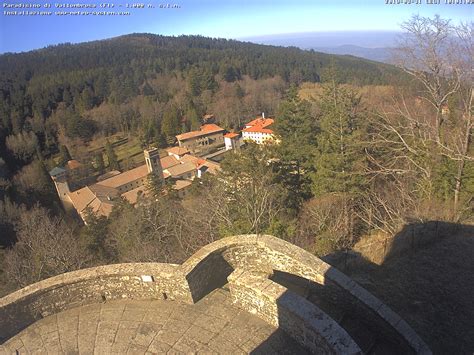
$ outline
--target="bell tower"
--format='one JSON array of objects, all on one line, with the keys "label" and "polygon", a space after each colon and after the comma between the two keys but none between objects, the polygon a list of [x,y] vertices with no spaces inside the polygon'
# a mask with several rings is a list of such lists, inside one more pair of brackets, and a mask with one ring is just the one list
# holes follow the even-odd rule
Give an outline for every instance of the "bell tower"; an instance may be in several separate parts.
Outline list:
[{"label": "bell tower", "polygon": [[70,209],[72,205],[71,201],[68,196],[70,192],[70,188],[69,186],[67,172],[64,168],[60,167],[54,167],[49,173],[57,190],[58,196],[66,211]]},{"label": "bell tower", "polygon": [[157,148],[151,148],[144,150],[145,161],[147,166],[147,168],[149,173],[152,173],[158,176],[162,179],[163,179],[163,171],[160,160],[159,151]]}]

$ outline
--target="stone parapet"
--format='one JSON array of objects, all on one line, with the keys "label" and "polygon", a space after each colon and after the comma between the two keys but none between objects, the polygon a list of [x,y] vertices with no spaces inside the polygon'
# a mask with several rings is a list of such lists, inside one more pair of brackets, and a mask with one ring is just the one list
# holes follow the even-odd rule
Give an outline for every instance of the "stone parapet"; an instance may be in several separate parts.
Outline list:
[{"label": "stone parapet", "polygon": [[[367,308],[367,312],[370,312],[384,322],[400,336],[414,352],[422,354],[432,354],[429,348],[410,326],[386,305],[347,276],[338,270],[312,254],[283,240],[267,235],[237,235],[216,241],[204,247],[186,261],[183,265],[183,273],[189,276],[189,271],[206,263],[210,255],[221,255],[233,269],[241,269],[262,271],[270,274],[272,270],[282,271],[308,280],[323,285],[331,283],[345,291],[348,297],[352,297],[358,302]],[[227,277],[230,272],[226,271]]]},{"label": "stone parapet", "polygon": [[[312,338],[325,342],[327,351],[331,346],[334,352],[358,352],[357,348],[347,341],[348,334],[334,321],[314,304],[267,277],[275,272],[283,272],[315,285],[335,285],[343,297],[361,304],[372,317],[392,328],[399,339],[415,352],[430,354],[429,348],[410,326],[387,306],[344,274],[315,256],[283,240],[267,235],[240,235],[221,239],[203,247],[181,265],[150,263],[122,264],[103,266],[62,274],[26,287],[0,299],[0,342],[4,341],[42,317],[82,305],[117,299],[166,299],[177,300],[187,303],[195,303],[211,291],[228,283],[233,291],[234,301],[246,309],[252,309],[268,322],[275,325],[275,321],[296,339],[304,334],[303,340],[311,350]],[[328,333],[324,333],[321,329],[323,323],[332,324]],[[233,270],[246,273],[238,276]],[[323,318],[324,323],[317,322]]]},{"label": "stone parapet", "polygon": [[49,315],[80,306],[118,299],[174,299],[192,303],[188,285],[184,277],[180,274],[178,265],[153,263],[137,263],[135,264],[120,264],[103,266],[66,273],[30,285],[0,299],[0,343],[9,338],[36,321]]},{"label": "stone parapet", "polygon": [[270,324],[283,330],[301,345],[313,353],[322,354],[361,354],[362,352],[359,347],[344,329],[324,312],[316,306],[300,296],[290,291],[286,288],[268,279],[268,275],[249,271],[237,270],[229,276],[229,286],[233,302],[243,309],[258,316]]}]

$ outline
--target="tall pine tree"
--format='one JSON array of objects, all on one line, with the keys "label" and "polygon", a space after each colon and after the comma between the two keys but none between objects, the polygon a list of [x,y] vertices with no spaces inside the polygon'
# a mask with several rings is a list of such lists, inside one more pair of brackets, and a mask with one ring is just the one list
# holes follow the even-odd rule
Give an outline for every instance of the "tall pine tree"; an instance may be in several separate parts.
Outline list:
[{"label": "tall pine tree", "polygon": [[319,102],[319,107],[321,111],[320,122],[320,132],[318,136],[318,145],[315,162],[312,191],[317,195],[331,192],[354,193],[362,190],[365,184],[364,171],[365,164],[364,143],[365,129],[362,117],[360,96],[352,90],[338,85],[334,79],[324,86],[323,94]]},{"label": "tall pine tree", "polygon": [[94,161],[94,166],[97,171],[99,174],[103,174],[105,170],[105,164],[103,158],[102,152],[99,152],[95,154]]},{"label": "tall pine tree", "polygon": [[179,133],[181,128],[178,109],[173,105],[164,113],[163,118],[161,125],[161,131],[168,139],[172,138]]},{"label": "tall pine tree", "polygon": [[106,142],[105,149],[107,157],[108,157],[109,167],[110,170],[120,170],[120,167],[117,156],[110,142],[107,140]]},{"label": "tall pine tree", "polygon": [[61,145],[60,148],[60,156],[59,165],[61,166],[65,166],[70,159],[71,161],[71,157],[69,152],[66,146],[65,145]]},{"label": "tall pine tree", "polygon": [[276,148],[279,159],[279,174],[284,184],[289,187],[292,192],[290,201],[287,201],[291,208],[297,209],[303,200],[309,197],[310,193],[310,183],[309,174],[313,167],[313,157],[316,146],[316,137],[318,130],[317,121],[311,114],[309,102],[301,99],[298,95],[298,88],[295,86],[291,86],[287,93],[286,99],[280,104],[274,125],[276,134],[281,143]]}]

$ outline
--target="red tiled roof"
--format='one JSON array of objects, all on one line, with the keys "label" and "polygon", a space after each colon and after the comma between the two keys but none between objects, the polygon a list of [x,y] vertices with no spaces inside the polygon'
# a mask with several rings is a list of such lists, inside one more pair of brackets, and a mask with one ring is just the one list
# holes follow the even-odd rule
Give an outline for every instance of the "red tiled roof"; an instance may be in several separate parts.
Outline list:
[{"label": "red tiled roof", "polygon": [[198,131],[193,131],[181,134],[176,136],[177,139],[181,141],[202,136],[213,133],[218,133],[216,132],[224,131],[224,129],[214,124],[206,124],[200,127],[202,128]]},{"label": "red tiled roof", "polygon": [[112,211],[114,204],[110,202],[106,201],[103,201],[97,198],[92,201],[88,207],[90,207],[92,212],[96,215],[101,216],[108,217]]},{"label": "red tiled roof", "polygon": [[222,128],[215,124],[205,124],[200,127],[201,131],[216,131],[223,130]]},{"label": "red tiled roof", "polygon": [[160,159],[160,164],[161,162],[162,169],[167,169],[173,166],[180,164],[179,162],[174,156],[170,155]]},{"label": "red tiled roof", "polygon": [[269,129],[268,127],[274,123],[274,120],[270,118],[265,119],[261,117],[258,117],[258,118],[246,124],[246,128],[241,131],[244,132],[253,132],[262,133],[273,134],[273,130]]},{"label": "red tiled roof", "polygon": [[125,198],[129,203],[133,204],[137,203],[139,196],[146,196],[148,195],[150,191],[148,189],[146,185],[143,185],[122,194],[121,196]]},{"label": "red tiled roof", "polygon": [[97,177],[97,181],[99,182],[107,179],[117,175],[121,174],[121,172],[117,170],[112,170],[112,171],[105,173],[104,174]]},{"label": "red tiled roof", "polygon": [[91,207],[92,211],[100,215],[106,216],[110,213],[113,203],[114,198],[118,197],[118,191],[114,188],[98,185],[100,184],[94,184],[73,192],[70,192],[68,195],[75,208],[79,214],[84,213],[87,207]]},{"label": "red tiled roof", "polygon": [[201,159],[190,154],[187,154],[182,157],[181,157],[180,161],[183,163],[190,162],[194,164],[195,164],[196,168],[199,164],[199,162]]},{"label": "red tiled roof", "polygon": [[239,136],[239,134],[231,132],[232,133],[228,133],[223,136],[226,138],[234,138]]},{"label": "red tiled roof", "polygon": [[147,167],[144,163],[144,165],[138,167],[124,172],[120,174],[104,180],[98,183],[99,185],[116,188],[147,176],[149,172]]},{"label": "red tiled roof", "polygon": [[67,167],[69,170],[73,170],[81,167],[82,165],[81,163],[74,159],[73,160],[69,160],[67,163]]},{"label": "red tiled roof", "polygon": [[266,118],[258,117],[257,118],[249,122],[245,125],[247,127],[254,126],[258,125],[263,127],[263,128],[268,126],[274,123],[274,120],[270,118]]},{"label": "red tiled roof", "polygon": [[198,169],[201,169],[202,167],[206,167],[210,173],[214,174],[220,171],[220,165],[217,163],[216,163],[206,160],[203,159],[203,161],[201,161],[199,167],[198,165]]},{"label": "red tiled roof", "polygon": [[68,195],[75,208],[79,213],[83,211],[96,197],[95,195],[88,186],[85,187],[80,189],[72,192],[68,193]]},{"label": "red tiled roof", "polygon": [[172,177],[176,177],[186,173],[195,171],[196,170],[196,166],[194,163],[190,162],[185,162],[185,163],[174,166],[166,170]]},{"label": "red tiled roof", "polygon": [[189,153],[189,150],[187,148],[181,147],[170,147],[172,148],[167,148],[166,151],[171,154],[174,154],[180,156]]}]

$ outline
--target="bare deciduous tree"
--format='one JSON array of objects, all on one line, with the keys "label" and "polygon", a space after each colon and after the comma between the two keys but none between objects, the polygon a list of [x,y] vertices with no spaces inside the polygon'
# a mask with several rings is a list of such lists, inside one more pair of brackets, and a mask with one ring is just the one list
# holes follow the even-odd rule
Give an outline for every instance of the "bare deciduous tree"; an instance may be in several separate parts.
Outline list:
[{"label": "bare deciduous tree", "polygon": [[4,269],[8,276],[19,286],[23,287],[27,285],[58,274],[82,268],[88,265],[91,255],[87,252],[87,247],[80,242],[74,234],[72,228],[64,221],[55,217],[50,217],[45,209],[40,207],[35,207],[27,212],[22,213],[16,228],[18,241],[6,254],[4,264]]},{"label": "bare deciduous tree", "polygon": [[[369,171],[375,181],[381,175],[389,181],[399,182],[403,180],[403,184],[393,185],[405,188],[403,196],[411,196],[409,200],[420,198],[432,199],[436,192],[442,164],[449,165],[445,179],[453,179],[453,183],[449,182],[449,193],[455,213],[452,218],[457,221],[460,214],[455,212],[462,210],[460,199],[466,167],[474,161],[471,144],[472,138],[472,86],[473,82],[472,61],[474,53],[472,36],[474,23],[454,25],[438,16],[432,19],[418,16],[414,16],[401,26],[406,32],[402,37],[398,51],[398,64],[411,76],[415,79],[415,91],[418,96],[410,98],[402,92],[394,101],[392,107],[378,112],[373,120],[371,142],[373,149],[367,151],[367,156],[371,164]],[[374,200],[380,202],[382,194]],[[412,184],[405,183],[411,179]]]},{"label": "bare deciduous tree", "polygon": [[213,226],[206,227],[206,216],[201,215],[192,209],[184,209],[180,202],[180,201],[163,196],[144,200],[136,208],[126,205],[110,223],[108,230],[107,245],[115,256],[117,262],[163,262],[180,263],[201,247],[213,241],[217,231],[211,232]]},{"label": "bare deciduous tree", "polygon": [[319,255],[325,255],[337,251],[349,249],[355,241],[353,237],[354,225],[354,220],[351,211],[355,210],[355,201],[349,194],[326,194],[324,196],[310,200],[305,204],[299,219],[298,240],[306,241],[306,245],[299,245]]},{"label": "bare deciduous tree", "polygon": [[222,163],[222,170],[214,181],[214,187],[222,196],[220,215],[223,227],[227,228],[231,234],[242,233],[263,233],[283,210],[285,197],[288,192],[282,185],[278,183],[272,165],[272,155],[270,150],[264,146],[248,143],[245,152],[237,152],[229,156]]},{"label": "bare deciduous tree", "polygon": [[444,20],[437,15],[432,19],[416,15],[401,25],[405,33],[401,38],[396,52],[396,62],[407,73],[415,78],[422,86],[423,90],[420,97],[434,107],[435,113],[434,127],[436,140],[441,141],[441,127],[443,123],[442,107],[446,104],[449,97],[458,91],[462,74],[459,67],[453,66],[454,54],[451,50],[453,46],[452,40],[453,28],[449,20]]},{"label": "bare deciduous tree", "polygon": [[11,135],[6,138],[6,145],[16,158],[22,160],[26,161],[30,159],[35,153],[38,146],[38,140],[36,134],[32,132],[26,132],[24,131],[15,135]]}]

